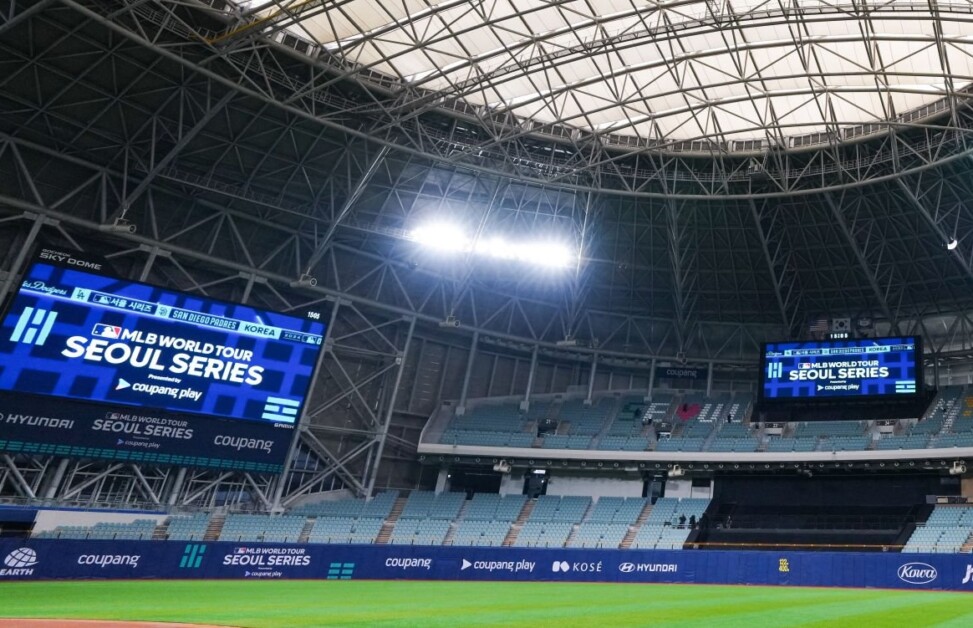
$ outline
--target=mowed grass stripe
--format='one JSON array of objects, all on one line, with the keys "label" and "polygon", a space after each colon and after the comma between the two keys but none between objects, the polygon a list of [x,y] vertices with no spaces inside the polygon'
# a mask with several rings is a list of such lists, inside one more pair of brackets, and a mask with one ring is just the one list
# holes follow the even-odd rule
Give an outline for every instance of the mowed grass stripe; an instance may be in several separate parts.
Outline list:
[{"label": "mowed grass stripe", "polygon": [[973,594],[912,591],[624,584],[347,581],[151,581],[2,583],[1,617],[110,619],[207,623],[260,628],[315,626],[449,627],[460,626],[521,626],[561,628],[603,626],[655,626],[678,628],[709,626],[751,628],[755,626],[798,626],[812,628],[840,626],[934,626],[949,628],[973,625]]}]

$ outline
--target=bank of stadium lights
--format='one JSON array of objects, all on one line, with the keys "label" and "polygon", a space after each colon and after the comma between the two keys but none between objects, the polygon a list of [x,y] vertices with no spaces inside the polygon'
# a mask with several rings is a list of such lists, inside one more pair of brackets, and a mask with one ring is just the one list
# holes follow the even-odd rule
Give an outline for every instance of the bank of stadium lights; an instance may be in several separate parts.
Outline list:
[{"label": "bank of stadium lights", "polygon": [[410,239],[427,248],[445,253],[469,253],[488,258],[521,262],[552,269],[561,269],[568,268],[577,262],[579,256],[566,245],[551,241],[530,241],[512,242],[496,236],[484,237],[476,239],[466,234],[462,228],[448,223],[431,223],[412,230],[409,234]]}]

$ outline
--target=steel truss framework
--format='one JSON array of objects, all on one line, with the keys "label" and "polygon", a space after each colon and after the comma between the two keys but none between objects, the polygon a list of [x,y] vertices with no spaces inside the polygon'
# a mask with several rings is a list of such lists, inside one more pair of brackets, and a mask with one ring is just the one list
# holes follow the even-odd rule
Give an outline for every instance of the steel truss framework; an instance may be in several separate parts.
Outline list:
[{"label": "steel truss framework", "polygon": [[[842,99],[839,75],[832,77],[816,49],[826,44],[805,29],[813,15],[866,30],[833,42],[896,46],[895,35],[876,35],[871,20],[909,19],[939,24],[955,11],[961,26],[969,9],[965,3],[924,9],[912,16],[896,7],[893,15],[875,15],[894,8],[863,3],[802,9],[799,3],[779,5],[777,26],[785,26],[794,42],[790,55],[803,66],[801,73],[813,78],[799,92],[815,102],[824,128],[794,144],[782,116],[786,111],[748,111],[748,131],[758,137],[734,142],[706,112],[728,105],[702,88],[685,102],[699,133],[673,141],[656,131],[633,137],[584,129],[585,110],[574,118],[555,108],[552,122],[541,123],[514,115],[508,107],[471,106],[463,99],[470,94],[492,90],[489,74],[432,91],[414,81],[379,73],[355,60],[353,48],[374,44],[375,33],[355,38],[336,52],[314,41],[314,55],[306,56],[309,46],[282,32],[290,27],[300,37],[302,13],[321,14],[327,4],[277,0],[259,5],[271,8],[278,19],[241,12],[225,2],[120,2],[107,7],[66,0],[59,3],[184,66],[204,73],[254,99],[327,128],[442,162],[459,163],[475,170],[575,190],[596,190],[638,197],[717,199],[791,196],[859,186],[922,171],[969,154],[970,113],[963,88],[972,78],[951,73],[947,50],[965,60],[962,38],[945,37],[940,29],[923,37],[921,52],[939,54],[941,69],[894,70],[897,63],[910,66],[918,51],[884,61],[875,48],[847,73],[872,78],[868,90],[883,94],[874,123],[850,125],[838,115],[828,98]],[[937,75],[942,98],[916,112],[895,112],[892,95],[912,90],[895,86],[896,77]],[[746,97],[773,96],[773,89],[762,84],[747,42],[724,41],[734,65],[725,82],[753,83]],[[659,69],[684,84],[693,73],[684,67],[707,55],[674,49],[660,55]],[[712,13],[701,27],[726,32],[745,28],[749,18],[717,3],[705,3]],[[562,87],[534,87],[546,102],[570,100],[562,92],[579,86],[565,79]],[[522,74],[535,67],[556,71],[559,60],[540,54],[525,64],[511,64]],[[638,90],[618,103],[623,107],[648,99],[654,94]],[[683,26],[666,22],[664,16],[660,22],[675,46]],[[633,14],[667,11],[664,3],[639,8],[632,2]],[[589,45],[560,51],[577,57],[596,53]],[[528,40],[542,51],[544,38],[564,34],[554,31]],[[418,39],[398,47],[421,51],[429,41]],[[646,45],[647,30],[639,37],[624,36],[629,45]],[[846,146],[846,142],[877,135],[877,141]],[[897,39],[905,46],[916,41],[903,35]],[[374,65],[395,63],[388,55]],[[806,146],[814,148],[809,153],[791,150]]]},{"label": "steel truss framework", "polygon": [[[441,398],[527,394],[525,375],[534,393],[587,384],[596,370],[600,387],[647,385],[651,365],[682,359],[750,377],[760,342],[798,335],[809,313],[861,314],[875,318],[880,332],[921,334],[935,364],[968,360],[973,353],[973,255],[970,170],[970,158],[943,159],[964,148],[928,127],[926,141],[893,133],[871,143],[773,159],[805,161],[784,186],[772,167],[748,172],[743,195],[733,172],[746,172],[743,163],[656,153],[616,158],[596,167],[600,153],[582,142],[559,145],[522,134],[499,142],[499,127],[482,118],[478,127],[440,114],[404,115],[389,126],[387,97],[341,82],[296,99],[295,75],[308,84],[331,74],[263,36],[238,37],[222,47],[202,42],[191,29],[224,32],[231,17],[194,2],[0,2],[0,234],[3,244],[0,296],[8,295],[36,242],[104,253],[124,276],[285,312],[325,304],[334,317],[319,377],[288,470],[283,477],[23,457],[0,459],[0,495],[83,504],[114,502],[213,506],[228,503],[262,509],[286,506],[316,491],[344,488],[363,495],[377,487],[419,485],[415,451],[420,429]],[[552,232],[576,243],[583,256],[574,272],[555,277],[499,265],[484,268],[471,259],[440,259],[421,253],[404,235],[419,220],[453,215],[478,234]],[[850,185],[895,174],[895,183],[862,187]],[[823,186],[823,172],[836,183],[825,193],[797,194]],[[958,138],[968,110],[952,112]],[[572,173],[558,165],[560,159],[583,160]],[[112,229],[119,220],[137,226],[135,234]],[[459,329],[438,327],[449,316],[462,323]],[[953,236],[961,241],[952,252],[942,247]],[[838,165],[857,153],[859,166]],[[632,163],[642,174],[620,175]],[[547,150],[547,171],[536,166]]]}]

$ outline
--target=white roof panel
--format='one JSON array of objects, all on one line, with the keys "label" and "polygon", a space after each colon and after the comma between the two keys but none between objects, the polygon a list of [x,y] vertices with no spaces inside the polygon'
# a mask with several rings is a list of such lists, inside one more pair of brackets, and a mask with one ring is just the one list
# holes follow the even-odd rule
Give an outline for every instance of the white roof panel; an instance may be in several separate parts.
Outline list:
[{"label": "white roof panel", "polygon": [[[262,16],[350,63],[403,81],[402,86],[443,91],[448,97],[483,104],[548,123],[642,137],[655,136],[655,124],[672,141],[705,137],[716,141],[798,135],[882,120],[929,104],[973,83],[973,33],[969,2],[940,3],[934,16],[925,3],[891,0],[875,5],[854,5],[812,0],[799,3],[800,10],[758,0],[736,0],[732,3],[674,0],[647,3],[621,0],[551,2],[547,0],[398,0],[392,3],[352,0],[332,6],[310,3],[293,18],[277,16],[271,8]],[[868,20],[859,17],[862,6],[869,10]],[[945,60],[936,44],[941,33]]]}]

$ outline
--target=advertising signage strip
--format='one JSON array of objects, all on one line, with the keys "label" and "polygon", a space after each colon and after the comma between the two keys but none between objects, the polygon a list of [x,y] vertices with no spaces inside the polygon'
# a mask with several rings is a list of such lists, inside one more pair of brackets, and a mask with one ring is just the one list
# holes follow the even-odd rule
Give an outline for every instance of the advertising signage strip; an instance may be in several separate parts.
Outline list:
[{"label": "advertising signage strip", "polygon": [[832,341],[774,343],[765,345],[762,359],[760,392],[763,400],[807,400],[837,398],[870,398],[915,395],[921,392],[921,347],[917,337],[899,337]]},{"label": "advertising signage strip", "polygon": [[501,581],[523,582],[536,581],[627,583],[659,583],[883,588],[905,590],[949,590],[973,592],[973,561],[968,554],[939,554],[773,551],[707,551],[612,549],[459,547],[410,545],[337,545],[240,542],[13,539],[0,541],[0,581],[64,579],[261,579]]},{"label": "advertising signage strip", "polygon": [[127,461],[279,473],[294,433],[293,426],[286,423],[245,421],[176,414],[153,410],[112,408],[105,405],[58,398],[0,392],[0,452],[123,460]]}]

